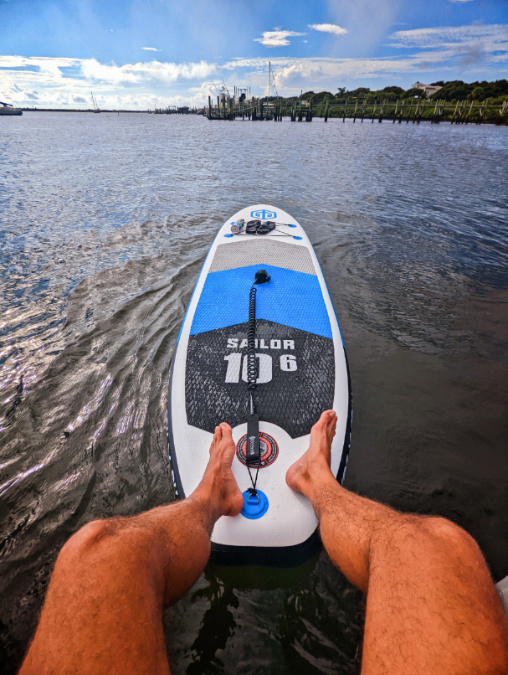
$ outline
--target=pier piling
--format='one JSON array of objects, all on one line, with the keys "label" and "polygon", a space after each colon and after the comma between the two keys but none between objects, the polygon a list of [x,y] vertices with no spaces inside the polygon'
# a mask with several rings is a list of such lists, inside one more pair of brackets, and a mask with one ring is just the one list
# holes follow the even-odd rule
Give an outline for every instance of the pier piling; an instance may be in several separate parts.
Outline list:
[{"label": "pier piling", "polygon": [[276,97],[264,99],[238,100],[222,94],[213,106],[211,95],[202,111],[196,110],[170,108],[155,113],[204,114],[210,120],[233,120],[238,119],[256,121],[265,120],[282,121],[285,116],[292,121],[304,121],[311,122],[316,115],[326,122],[331,118],[339,118],[345,123],[347,117],[355,123],[357,119],[363,120],[370,118],[372,123],[375,119],[381,124],[386,118],[394,122],[420,124],[422,120],[437,124],[445,120],[453,124],[482,124],[487,123],[508,124],[508,102],[496,108],[487,101],[448,102],[441,100],[419,100],[401,99],[391,102],[375,100],[346,100],[336,103],[327,98],[317,103],[311,95],[305,103],[301,96],[287,101]]}]

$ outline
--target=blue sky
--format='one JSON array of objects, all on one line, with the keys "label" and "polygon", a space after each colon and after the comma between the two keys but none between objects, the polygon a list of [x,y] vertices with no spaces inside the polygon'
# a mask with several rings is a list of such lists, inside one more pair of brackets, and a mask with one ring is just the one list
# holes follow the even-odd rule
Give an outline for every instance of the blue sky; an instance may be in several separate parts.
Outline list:
[{"label": "blue sky", "polygon": [[209,94],[216,95],[221,86],[250,87],[254,96],[267,94],[268,64],[272,63],[278,95],[287,96],[310,90],[336,92],[339,87],[380,89],[393,84],[407,89],[418,80],[427,84],[439,80],[494,80],[508,77],[508,0],[72,0],[0,0],[0,99],[21,106],[91,108],[91,90],[102,108],[151,109],[168,105],[204,105]]}]

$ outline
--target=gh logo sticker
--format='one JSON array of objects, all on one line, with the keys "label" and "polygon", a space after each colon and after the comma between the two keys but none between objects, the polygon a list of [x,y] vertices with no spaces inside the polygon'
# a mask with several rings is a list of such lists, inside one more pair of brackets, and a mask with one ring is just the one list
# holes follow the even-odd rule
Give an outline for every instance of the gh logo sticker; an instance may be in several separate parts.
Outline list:
[{"label": "gh logo sticker", "polygon": [[276,219],[277,217],[277,213],[269,210],[261,209],[262,210],[257,210],[250,213],[251,217],[255,219],[265,220]]}]

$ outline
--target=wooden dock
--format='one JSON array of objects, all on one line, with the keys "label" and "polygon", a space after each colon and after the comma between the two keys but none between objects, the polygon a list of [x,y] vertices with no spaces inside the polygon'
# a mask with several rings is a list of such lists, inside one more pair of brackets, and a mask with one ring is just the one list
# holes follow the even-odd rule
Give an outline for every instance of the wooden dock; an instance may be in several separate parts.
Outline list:
[{"label": "wooden dock", "polygon": [[488,101],[480,102],[471,101],[453,102],[426,100],[401,100],[393,102],[368,102],[360,100],[347,101],[340,103],[326,101],[315,106],[312,105],[312,100],[305,102],[300,99],[256,99],[236,102],[233,98],[217,97],[216,105],[209,96],[208,107],[203,112],[209,120],[224,120],[233,121],[237,119],[256,121],[281,121],[286,117],[292,121],[311,122],[314,117],[324,118],[325,123],[329,118],[353,119],[353,122],[376,121],[380,123],[384,121],[414,123],[418,124],[422,121],[436,123],[447,121],[456,124],[480,124],[485,122],[508,125],[508,100],[498,109],[488,105]]}]

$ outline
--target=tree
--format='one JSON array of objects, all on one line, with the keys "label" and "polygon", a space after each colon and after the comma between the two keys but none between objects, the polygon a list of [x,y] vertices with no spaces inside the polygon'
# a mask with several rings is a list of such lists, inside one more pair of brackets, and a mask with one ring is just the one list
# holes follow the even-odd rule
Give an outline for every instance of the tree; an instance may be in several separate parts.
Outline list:
[{"label": "tree", "polygon": [[426,92],[423,90],[419,88],[411,88],[404,93],[404,98],[415,98],[422,99],[422,100],[427,98]]},{"label": "tree", "polygon": [[382,91],[382,93],[392,93],[397,97],[399,97],[404,94],[404,89],[400,87],[396,86],[386,86]]},{"label": "tree", "polygon": [[317,104],[321,103],[328,98],[329,99],[333,98],[333,95],[329,92],[325,91],[321,91],[320,93],[314,94],[312,100],[313,104]]},{"label": "tree", "polygon": [[474,87],[461,81],[451,81],[444,84],[442,88],[439,92],[439,98],[446,101],[459,100],[466,100]]},{"label": "tree", "polygon": [[363,99],[364,98],[370,93],[370,88],[361,87],[354,90],[348,92],[348,97],[353,98],[359,98]]},{"label": "tree", "polygon": [[476,86],[472,90],[468,96],[470,100],[482,101],[486,98],[487,98],[486,92],[484,87],[480,86]]}]

